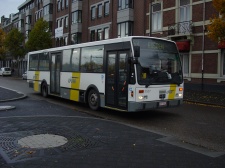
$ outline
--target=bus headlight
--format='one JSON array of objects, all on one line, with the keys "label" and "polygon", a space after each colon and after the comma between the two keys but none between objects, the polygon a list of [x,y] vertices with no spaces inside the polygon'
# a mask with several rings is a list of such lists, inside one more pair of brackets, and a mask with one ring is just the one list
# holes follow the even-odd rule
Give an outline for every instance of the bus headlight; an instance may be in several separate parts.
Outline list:
[{"label": "bus headlight", "polygon": [[142,96],[137,97],[141,100],[145,97]]},{"label": "bus headlight", "polygon": [[182,97],[184,95],[181,93],[177,93],[176,96],[178,97]]},{"label": "bus headlight", "polygon": [[138,100],[145,100],[143,99],[147,100],[148,98],[148,96],[146,95],[141,96],[137,97],[140,99]]}]

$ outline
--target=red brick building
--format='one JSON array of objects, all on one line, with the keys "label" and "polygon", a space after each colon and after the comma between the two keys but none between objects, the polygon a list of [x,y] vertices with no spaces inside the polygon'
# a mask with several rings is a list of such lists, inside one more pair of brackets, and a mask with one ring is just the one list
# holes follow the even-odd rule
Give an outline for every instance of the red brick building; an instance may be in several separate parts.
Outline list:
[{"label": "red brick building", "polygon": [[214,14],[219,15],[212,6],[212,0],[135,0],[27,0],[18,7],[19,13],[13,17],[14,26],[26,35],[27,39],[29,34],[37,19],[42,17],[48,22],[52,32],[53,46],[58,46],[67,45],[91,41],[107,39],[133,35],[136,36],[149,36],[165,38],[175,41],[180,51],[183,67],[185,83],[212,84],[225,85],[225,46],[212,41],[207,36],[207,27],[210,23],[210,18]]}]

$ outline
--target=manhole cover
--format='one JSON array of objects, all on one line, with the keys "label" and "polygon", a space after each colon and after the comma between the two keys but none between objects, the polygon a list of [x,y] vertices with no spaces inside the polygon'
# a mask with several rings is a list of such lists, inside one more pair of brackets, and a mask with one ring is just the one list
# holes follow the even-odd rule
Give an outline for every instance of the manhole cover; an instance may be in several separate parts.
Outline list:
[{"label": "manhole cover", "polygon": [[57,135],[47,134],[40,134],[38,135],[34,135],[25,137],[18,140],[18,144],[24,147],[35,148],[49,148],[61,146],[67,143],[68,141],[65,137]]},{"label": "manhole cover", "polygon": [[102,139],[90,137],[80,132],[71,131],[65,128],[60,128],[52,128],[38,129],[27,131],[21,131],[5,133],[0,134],[0,153],[7,163],[14,163],[22,161],[31,160],[40,158],[45,157],[51,158],[56,157],[63,154],[64,155],[70,154],[72,152],[77,152],[88,149],[97,148],[104,145],[101,140]]}]

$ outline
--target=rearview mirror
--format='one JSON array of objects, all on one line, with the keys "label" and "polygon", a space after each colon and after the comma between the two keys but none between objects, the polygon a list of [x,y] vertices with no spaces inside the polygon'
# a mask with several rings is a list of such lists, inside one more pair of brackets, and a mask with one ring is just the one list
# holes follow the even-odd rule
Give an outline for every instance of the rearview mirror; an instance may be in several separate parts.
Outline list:
[{"label": "rearview mirror", "polygon": [[129,64],[133,63],[134,64],[138,64],[138,60],[135,56],[135,58],[129,57],[128,62]]},{"label": "rearview mirror", "polygon": [[140,57],[140,46],[134,46],[134,57]]}]

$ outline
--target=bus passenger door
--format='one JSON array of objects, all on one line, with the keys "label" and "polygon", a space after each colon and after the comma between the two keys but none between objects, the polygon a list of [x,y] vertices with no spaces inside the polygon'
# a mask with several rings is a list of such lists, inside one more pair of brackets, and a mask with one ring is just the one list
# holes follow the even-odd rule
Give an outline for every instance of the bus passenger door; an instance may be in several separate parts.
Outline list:
[{"label": "bus passenger door", "polygon": [[60,94],[60,77],[61,61],[61,53],[52,53],[51,56],[51,66],[50,73],[51,71],[50,76],[50,92],[53,94]]},{"label": "bus passenger door", "polygon": [[116,51],[114,52],[107,52],[107,62],[106,81],[106,106],[113,107],[113,108],[126,109],[127,105],[127,98],[128,92],[127,85],[128,87],[127,78],[128,62],[127,62],[129,51]]}]

